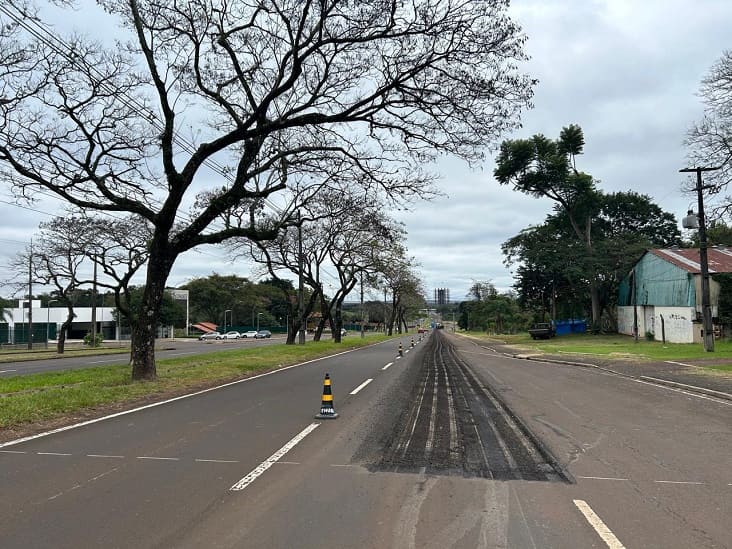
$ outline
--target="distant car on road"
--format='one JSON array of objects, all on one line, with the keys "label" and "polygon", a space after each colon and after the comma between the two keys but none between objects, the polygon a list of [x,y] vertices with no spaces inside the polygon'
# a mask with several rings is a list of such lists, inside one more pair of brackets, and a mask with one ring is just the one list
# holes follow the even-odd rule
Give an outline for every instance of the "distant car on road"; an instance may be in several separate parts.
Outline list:
[{"label": "distant car on road", "polygon": [[256,332],[254,336],[256,338],[270,338],[272,334],[271,331],[267,330],[261,330],[257,332]]},{"label": "distant car on road", "polygon": [[222,335],[217,331],[213,331],[215,332],[210,332],[199,336],[199,340],[201,341],[213,339],[218,340],[222,339]]},{"label": "distant car on road", "polygon": [[230,331],[228,332],[222,336],[222,339],[238,339],[242,337],[242,335],[237,331]]},{"label": "distant car on road", "polygon": [[258,332],[255,330],[250,330],[240,335],[244,338],[255,338]]},{"label": "distant car on road", "polygon": [[347,330],[345,329],[341,329],[341,336],[343,336],[347,335]]}]

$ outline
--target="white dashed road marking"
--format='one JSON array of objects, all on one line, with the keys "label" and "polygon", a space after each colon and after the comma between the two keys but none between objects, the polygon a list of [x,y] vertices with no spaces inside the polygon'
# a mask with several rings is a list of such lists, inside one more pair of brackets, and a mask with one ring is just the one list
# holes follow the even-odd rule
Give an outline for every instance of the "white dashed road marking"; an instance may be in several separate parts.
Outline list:
[{"label": "white dashed road marking", "polygon": [[0,370],[0,373],[5,373],[14,372],[18,371],[13,369],[11,370]]},{"label": "white dashed road marking", "polygon": [[348,394],[353,395],[355,395],[368,385],[368,384],[372,382],[374,380],[371,378],[369,378],[361,384],[351,392]]},{"label": "white dashed road marking", "polygon": [[151,460],[172,461],[179,461],[179,458],[171,457],[165,457],[143,456],[137,456],[136,459],[145,460]]},{"label": "white dashed road marking", "polygon": [[125,456],[117,455],[109,455],[91,454],[87,454],[87,457],[98,458],[110,458],[123,459],[124,457]]},{"label": "white dashed road marking", "polygon": [[607,545],[611,549],[625,549],[624,546],[607,526],[585,501],[581,500],[573,500],[574,503],[589,523]]},{"label": "white dashed road marking", "polygon": [[239,463],[239,461],[237,460],[227,460],[207,459],[195,459],[196,462],[225,463]]},{"label": "white dashed road marking", "polygon": [[391,363],[387,363],[383,368],[382,366],[382,370],[384,370],[388,369],[392,364],[393,366],[393,362],[389,362]]},{"label": "white dashed road marking", "polygon": [[260,476],[301,441],[311,432],[321,424],[318,423],[312,423],[294,437],[287,443],[248,474],[230,488],[231,491],[240,491],[244,489]]},{"label": "white dashed road marking", "polygon": [[65,453],[49,452],[37,452],[37,455],[41,455],[60,456],[70,456],[73,454],[69,453]]},{"label": "white dashed road marking", "polygon": [[624,478],[606,477],[584,476],[577,476],[576,478],[584,479],[597,480],[604,480],[623,481],[627,481],[630,479]]}]

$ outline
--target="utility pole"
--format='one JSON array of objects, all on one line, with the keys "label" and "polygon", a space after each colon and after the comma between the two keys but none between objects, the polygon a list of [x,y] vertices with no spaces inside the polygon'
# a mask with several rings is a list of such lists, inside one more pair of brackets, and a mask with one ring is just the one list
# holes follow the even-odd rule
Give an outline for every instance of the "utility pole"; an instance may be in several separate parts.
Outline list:
[{"label": "utility pole", "polygon": [[710,298],[710,284],[708,268],[708,262],[706,232],[703,198],[703,190],[713,188],[713,186],[703,186],[702,181],[702,172],[719,170],[721,167],[705,167],[687,168],[678,170],[683,173],[690,172],[696,172],[696,188],[698,200],[698,211],[700,254],[700,268],[701,274],[703,336],[704,348],[706,352],[714,352],[714,334]]},{"label": "utility pole", "polygon": [[28,350],[32,350],[33,346],[33,332],[32,309],[32,240],[31,238],[29,254],[28,281],[28,325],[29,329],[28,336]]},{"label": "utility pole", "polygon": [[360,278],[360,302],[361,314],[360,312],[361,320],[361,336],[362,340],[365,336],[364,331],[364,299],[363,276],[363,271]]},{"label": "utility pole", "polygon": [[305,343],[305,331],[307,327],[307,321],[303,318],[304,314],[304,279],[303,272],[304,266],[302,240],[302,225],[300,213],[298,210],[298,270],[299,274],[298,279],[298,292],[299,296],[298,307],[298,316],[300,320],[299,344],[304,345]]},{"label": "utility pole", "polygon": [[92,297],[91,320],[91,338],[90,347],[96,347],[96,336],[97,332],[96,319],[96,312],[97,290],[97,268],[96,253],[93,256],[93,280]]}]

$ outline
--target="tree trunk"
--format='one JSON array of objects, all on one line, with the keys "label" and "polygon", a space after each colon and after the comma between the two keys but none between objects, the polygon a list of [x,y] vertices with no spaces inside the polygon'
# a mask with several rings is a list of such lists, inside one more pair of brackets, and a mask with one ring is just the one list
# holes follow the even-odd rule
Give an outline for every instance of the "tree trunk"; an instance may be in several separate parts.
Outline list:
[{"label": "tree trunk", "polygon": [[67,307],[68,312],[67,319],[62,323],[60,331],[57,335],[57,354],[64,354],[65,348],[65,343],[67,331],[71,327],[73,320],[76,316],[73,311],[73,307]]},{"label": "tree trunk", "polygon": [[601,312],[600,301],[600,295],[598,286],[597,282],[593,280],[590,286],[591,301],[592,313],[592,332],[597,333],[600,328],[600,316]]},{"label": "tree trunk", "polygon": [[156,380],[155,345],[155,340],[166,282],[175,258],[164,246],[157,246],[153,244],[147,268],[147,280],[140,308],[132,322],[131,346],[132,380]]}]

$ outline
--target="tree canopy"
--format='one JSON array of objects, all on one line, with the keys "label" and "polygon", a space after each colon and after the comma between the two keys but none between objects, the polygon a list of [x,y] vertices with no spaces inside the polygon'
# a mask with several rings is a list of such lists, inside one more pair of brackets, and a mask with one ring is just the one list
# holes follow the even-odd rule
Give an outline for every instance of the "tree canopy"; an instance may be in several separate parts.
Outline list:
[{"label": "tree canopy", "polygon": [[296,223],[295,212],[326,188],[359,187],[365,195],[381,195],[396,203],[429,195],[432,176],[423,167],[438,154],[452,154],[471,162],[482,159],[483,148],[517,125],[520,111],[529,106],[534,82],[516,68],[525,58],[523,33],[507,14],[507,2],[450,1],[405,3],[394,1],[362,2],[298,0],[160,2],[156,0],[99,0],[102,6],[129,34],[113,49],[81,36],[59,37],[27,27],[26,14],[14,4],[0,14],[0,39],[13,55],[0,56],[3,92],[0,104],[0,167],[17,196],[31,196],[37,191],[49,192],[80,208],[137,215],[152,225],[143,302],[132,324],[132,378],[149,380],[156,376],[154,348],[155,326],[169,273],[180,254],[200,244],[217,244],[236,236],[258,241],[274,238],[285,227]]}]

